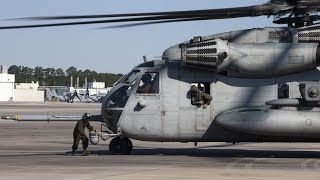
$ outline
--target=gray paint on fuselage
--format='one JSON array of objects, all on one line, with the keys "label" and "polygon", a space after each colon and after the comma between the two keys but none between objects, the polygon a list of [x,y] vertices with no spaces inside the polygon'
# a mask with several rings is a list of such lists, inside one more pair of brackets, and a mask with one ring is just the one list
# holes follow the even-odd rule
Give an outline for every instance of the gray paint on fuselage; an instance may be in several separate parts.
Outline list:
[{"label": "gray paint on fuselage", "polygon": [[[253,79],[233,78],[219,75],[206,71],[182,68],[178,62],[167,62],[166,64],[157,68],[138,68],[143,71],[160,71],[160,83],[161,90],[159,94],[153,95],[139,95],[135,93],[139,79],[137,81],[118,124],[122,130],[128,137],[141,140],[158,141],[177,141],[181,142],[188,141],[223,141],[227,142],[240,141],[317,141],[317,138],[308,139],[289,137],[265,137],[241,133],[232,132],[224,129],[216,125],[214,121],[216,116],[225,111],[241,107],[252,106],[264,106],[267,101],[277,99],[277,86],[279,82],[288,82],[290,89],[290,96],[299,96],[297,81],[315,80],[320,78],[320,74],[318,70],[302,73],[284,76],[278,78],[266,79]],[[188,97],[188,92],[192,82],[210,82],[211,95],[213,99],[210,105],[205,109],[191,105],[191,101]],[[134,110],[137,105],[139,97],[147,101],[147,106],[138,111]]]}]

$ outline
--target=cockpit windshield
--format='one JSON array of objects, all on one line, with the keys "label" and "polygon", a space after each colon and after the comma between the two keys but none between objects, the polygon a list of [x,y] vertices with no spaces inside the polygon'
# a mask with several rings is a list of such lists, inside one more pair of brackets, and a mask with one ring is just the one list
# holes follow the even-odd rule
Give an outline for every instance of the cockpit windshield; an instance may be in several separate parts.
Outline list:
[{"label": "cockpit windshield", "polygon": [[129,73],[129,74],[125,76],[115,85],[114,90],[106,100],[105,103],[105,107],[108,108],[124,108],[129,97],[133,89],[133,85],[134,85],[136,81],[139,76],[140,70],[134,70]]},{"label": "cockpit windshield", "polygon": [[133,71],[126,76],[126,78],[121,81],[123,84],[134,84],[138,77],[140,71],[139,70],[135,70]]},{"label": "cockpit windshield", "polygon": [[132,86],[125,85],[123,86],[122,86],[114,92],[112,94],[107,100],[106,102],[107,108],[124,108],[129,97],[132,91]]}]

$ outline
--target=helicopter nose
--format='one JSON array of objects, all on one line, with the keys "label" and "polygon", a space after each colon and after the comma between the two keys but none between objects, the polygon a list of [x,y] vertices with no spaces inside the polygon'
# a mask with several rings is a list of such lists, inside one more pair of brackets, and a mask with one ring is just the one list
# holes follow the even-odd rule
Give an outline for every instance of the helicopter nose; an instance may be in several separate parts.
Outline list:
[{"label": "helicopter nose", "polygon": [[182,51],[180,45],[176,45],[174,46],[173,46],[167,49],[163,52],[162,59],[165,60],[173,61],[176,60],[182,60]]}]

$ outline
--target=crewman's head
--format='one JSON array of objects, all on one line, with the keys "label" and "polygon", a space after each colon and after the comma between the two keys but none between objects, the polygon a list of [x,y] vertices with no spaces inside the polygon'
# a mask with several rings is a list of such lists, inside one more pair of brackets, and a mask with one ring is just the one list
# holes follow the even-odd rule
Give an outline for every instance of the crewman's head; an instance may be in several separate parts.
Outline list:
[{"label": "crewman's head", "polygon": [[190,92],[195,92],[199,91],[199,88],[194,85],[192,85],[190,90],[192,91]]},{"label": "crewman's head", "polygon": [[141,79],[143,82],[143,83],[147,83],[151,81],[152,77],[150,74],[144,74]]},{"label": "crewman's head", "polygon": [[89,121],[91,117],[92,116],[88,113],[84,113],[82,116],[82,120]]}]

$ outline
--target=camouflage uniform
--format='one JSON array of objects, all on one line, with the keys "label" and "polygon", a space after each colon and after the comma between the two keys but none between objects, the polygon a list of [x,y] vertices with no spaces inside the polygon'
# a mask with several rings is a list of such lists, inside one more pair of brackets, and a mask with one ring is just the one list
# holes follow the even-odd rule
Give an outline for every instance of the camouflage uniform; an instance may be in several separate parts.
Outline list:
[{"label": "camouflage uniform", "polygon": [[94,127],[90,125],[89,120],[90,119],[84,118],[85,114],[82,119],[78,121],[74,129],[73,134],[73,140],[74,138],[72,149],[72,153],[73,153],[78,149],[78,145],[80,140],[82,141],[82,147],[84,152],[86,152],[87,146],[88,148],[89,140],[86,135],[84,129],[87,128],[91,131],[94,130]]},{"label": "camouflage uniform", "polygon": [[190,90],[191,92],[191,97],[193,102],[198,103],[204,105],[210,105],[211,100],[212,102],[212,96],[211,98],[210,94],[205,93],[199,90],[199,88],[193,85]]}]

